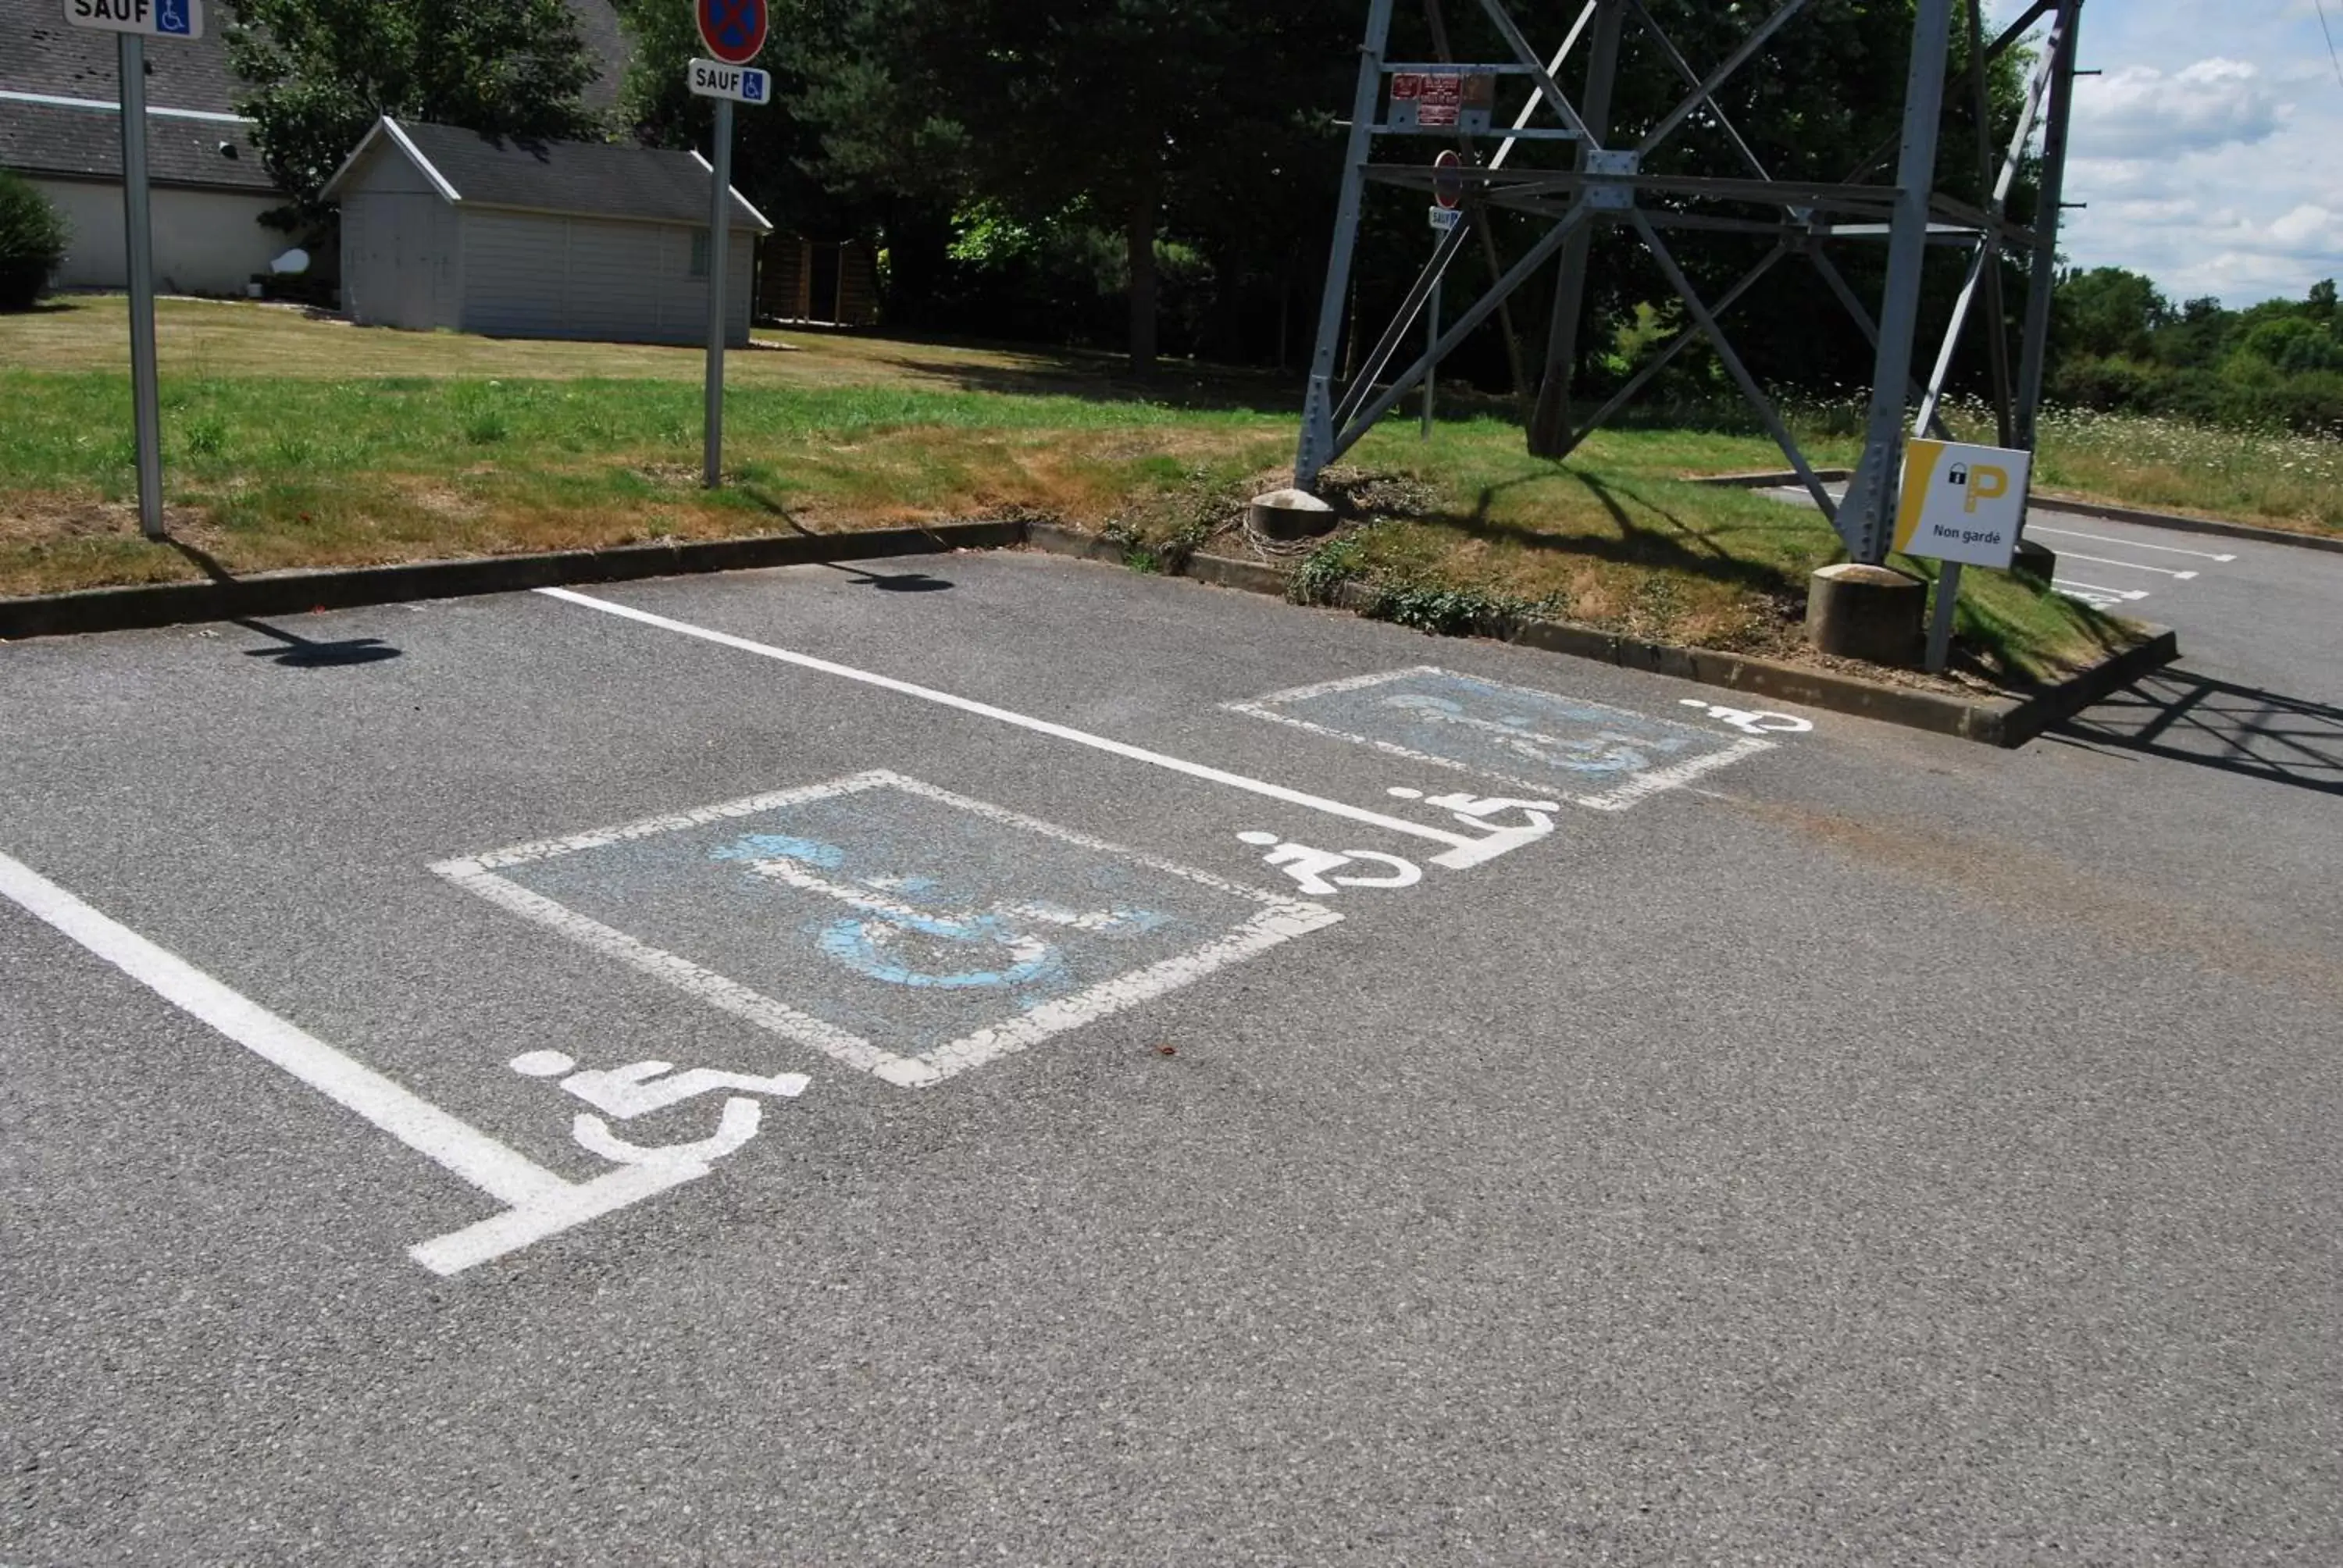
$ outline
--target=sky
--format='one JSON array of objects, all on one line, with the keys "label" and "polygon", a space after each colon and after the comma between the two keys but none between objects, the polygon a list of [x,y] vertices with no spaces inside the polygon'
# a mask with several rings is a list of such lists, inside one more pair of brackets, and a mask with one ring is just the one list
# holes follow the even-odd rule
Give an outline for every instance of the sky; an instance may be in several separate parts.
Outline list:
[{"label": "sky", "polygon": [[[2300,297],[2318,279],[2343,276],[2343,86],[2324,36],[2317,0],[2087,0],[2080,33],[2080,65],[2105,74],[2078,79],[2066,196],[2089,208],[2067,213],[2060,248],[2077,266],[2116,266],[2147,274],[2173,301],[2213,295],[2233,308],[2275,297]],[[2006,21],[2025,10],[2024,0],[1989,0],[1987,15]],[[2327,18],[2343,46],[2343,0],[2325,0]]]}]

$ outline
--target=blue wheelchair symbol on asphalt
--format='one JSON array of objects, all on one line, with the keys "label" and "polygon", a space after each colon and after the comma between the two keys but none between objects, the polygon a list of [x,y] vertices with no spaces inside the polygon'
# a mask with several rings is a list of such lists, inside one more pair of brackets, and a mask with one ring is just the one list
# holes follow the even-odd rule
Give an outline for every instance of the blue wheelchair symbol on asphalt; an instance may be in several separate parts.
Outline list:
[{"label": "blue wheelchair symbol on asphalt", "polygon": [[1341,919],[1333,910],[1288,895],[1248,888],[880,769],[450,862],[434,869],[492,900],[739,1018],[901,1086],[924,1086],[1130,1008]]},{"label": "blue wheelchair symbol on asphalt", "polygon": [[[953,909],[936,900],[937,880],[922,876],[875,876],[843,881],[824,873],[838,871],[848,857],[836,844],[786,835],[753,833],[711,851],[710,859],[740,862],[748,872],[779,884],[835,900],[855,911],[823,927],[815,944],[827,958],[850,970],[888,985],[950,990],[1031,987],[1022,1001],[1064,988],[1068,970],[1062,949],[1041,932],[1082,933],[1111,940],[1160,930],[1172,917],[1149,910],[1117,908],[1084,911],[1043,900],[997,900],[982,910]],[[953,962],[993,967],[939,968]]]}]

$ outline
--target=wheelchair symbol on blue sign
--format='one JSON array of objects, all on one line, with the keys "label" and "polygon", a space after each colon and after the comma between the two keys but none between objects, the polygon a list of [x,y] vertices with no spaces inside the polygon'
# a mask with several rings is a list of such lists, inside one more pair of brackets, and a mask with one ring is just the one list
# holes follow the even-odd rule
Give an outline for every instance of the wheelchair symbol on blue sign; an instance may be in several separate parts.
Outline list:
[{"label": "wheelchair symbol on blue sign", "polygon": [[185,35],[191,32],[186,0],[160,0],[156,20],[156,31],[161,34]]},{"label": "wheelchair symbol on blue sign", "polygon": [[752,103],[763,102],[765,96],[767,79],[763,72],[749,71],[743,73],[741,86],[742,100]]}]

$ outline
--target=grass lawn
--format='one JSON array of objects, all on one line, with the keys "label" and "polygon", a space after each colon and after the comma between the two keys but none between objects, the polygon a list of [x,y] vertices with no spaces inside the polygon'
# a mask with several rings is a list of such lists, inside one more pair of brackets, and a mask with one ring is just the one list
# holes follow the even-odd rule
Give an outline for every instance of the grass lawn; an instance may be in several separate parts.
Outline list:
[{"label": "grass lawn", "polygon": [[[692,349],[499,340],[359,328],[254,304],[165,300],[158,309],[169,526],[176,544],[143,541],[135,525],[123,302],[82,297],[0,321],[0,594],[194,578],[209,559],[232,573],[779,531],[821,532],[1027,510],[1128,539],[1135,564],[1205,544],[1236,550],[1243,497],[1284,478],[1295,434],[1294,388],[1263,376],[1170,373],[1140,387],[1103,357],[993,350],[823,333],[770,336],[729,357],[726,490],[699,488],[700,355]],[[1386,613],[1420,625],[1456,624],[1489,608],[1529,608],[1645,638],[1798,657],[1805,573],[1835,557],[1837,540],[1816,514],[1752,495],[1693,486],[1684,475],[1779,463],[1763,437],[1675,431],[1606,431],[1564,466],[1529,459],[1510,423],[1479,417],[1443,421],[1428,443],[1397,421],[1363,443],[1336,475],[1359,523],[1312,564],[1314,581],[1360,575],[1386,584]],[[2123,636],[2116,622],[1996,573],[1971,573],[1960,630],[1972,673],[2018,681],[2083,659]],[[2078,446],[2044,462],[2104,495],[2127,471]],[[1811,451],[1818,464],[1851,461],[1854,445],[1816,417]],[[2343,526],[2332,469],[2309,483]]]}]

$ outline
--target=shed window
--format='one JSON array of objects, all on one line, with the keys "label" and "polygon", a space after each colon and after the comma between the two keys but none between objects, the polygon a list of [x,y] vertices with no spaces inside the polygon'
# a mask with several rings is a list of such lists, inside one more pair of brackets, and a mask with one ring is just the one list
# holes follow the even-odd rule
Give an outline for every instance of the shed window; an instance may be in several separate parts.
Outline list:
[{"label": "shed window", "polygon": [[689,269],[689,275],[695,278],[705,278],[709,273],[709,232],[703,230],[692,233]]}]

